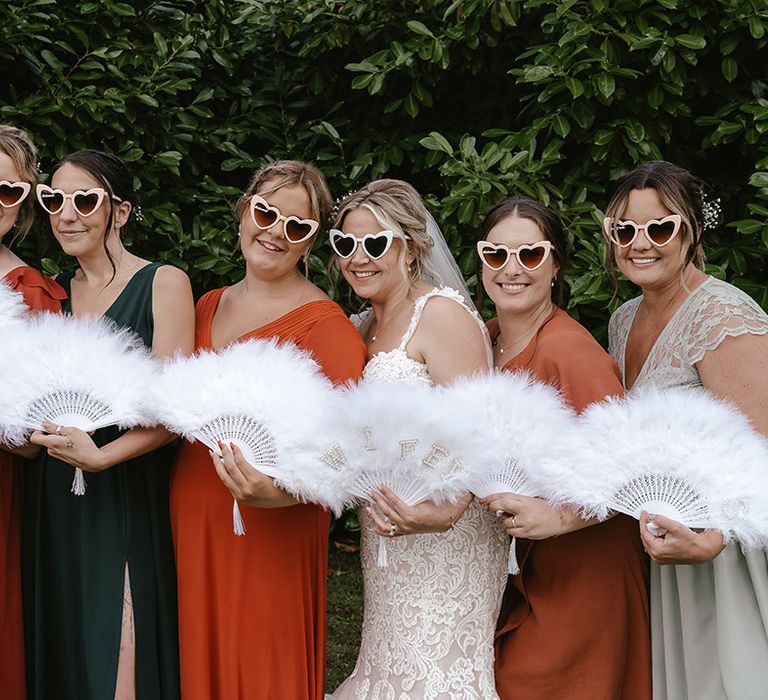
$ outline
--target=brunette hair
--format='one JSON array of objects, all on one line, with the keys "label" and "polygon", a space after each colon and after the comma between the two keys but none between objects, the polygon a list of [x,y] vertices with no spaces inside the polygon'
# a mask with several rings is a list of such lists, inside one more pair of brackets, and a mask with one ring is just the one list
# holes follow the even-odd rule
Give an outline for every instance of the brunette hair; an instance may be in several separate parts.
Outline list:
[{"label": "brunette hair", "polygon": [[4,153],[9,157],[22,180],[30,184],[31,189],[21,206],[17,223],[17,230],[13,238],[14,243],[24,238],[31,228],[34,218],[34,209],[35,189],[37,182],[37,167],[38,153],[35,146],[25,131],[10,125],[0,124],[0,152]]},{"label": "brunette hair", "polygon": [[[688,245],[685,249],[681,272],[691,263],[700,270],[704,269],[705,257],[701,240],[704,222],[703,211],[703,200],[704,182],[683,168],[665,161],[652,161],[635,168],[621,175],[615,182],[612,196],[604,214],[614,222],[620,219],[627,206],[630,191],[650,188],[655,190],[661,201],[668,210],[681,216],[681,229],[679,234]],[[606,270],[616,285],[616,271],[612,242],[604,228],[602,232],[606,245],[604,262]]]},{"label": "brunette hair", "polygon": [[[503,220],[512,217],[527,219],[535,223],[552,246],[552,254],[558,266],[558,270],[552,291],[552,300],[558,307],[565,308],[570,297],[570,288],[564,276],[568,258],[564,230],[561,220],[554,212],[537,200],[524,196],[510,196],[490,208],[484,215],[477,240],[485,240],[492,229]],[[478,255],[476,271],[478,281],[477,298],[478,308],[482,308],[485,295],[482,279],[482,262]]]},{"label": "brunette hair", "polygon": [[109,207],[108,217],[102,240],[104,250],[113,270],[112,281],[116,273],[116,265],[107,245],[107,240],[113,224],[113,195],[125,202],[130,202],[133,208],[138,206],[139,198],[134,188],[132,175],[125,164],[115,155],[92,149],[84,149],[72,153],[66,156],[55,165],[51,173],[51,178],[63,165],[68,164],[79,168],[85,171],[95,179],[107,194],[105,201]]}]

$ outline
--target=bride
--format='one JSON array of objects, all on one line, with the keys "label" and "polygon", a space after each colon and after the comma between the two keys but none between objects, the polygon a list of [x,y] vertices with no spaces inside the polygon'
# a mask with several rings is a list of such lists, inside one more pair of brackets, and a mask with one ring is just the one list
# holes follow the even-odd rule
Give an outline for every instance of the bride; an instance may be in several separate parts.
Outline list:
[{"label": "bride", "polygon": [[[506,579],[508,539],[498,523],[467,494],[459,503],[438,506],[428,501],[409,507],[384,485],[371,495],[376,507],[361,511],[361,556],[365,591],[362,642],[355,670],[333,695],[334,700],[357,698],[404,700],[411,698],[497,698],[493,673],[493,634]],[[462,375],[489,370],[490,354],[484,326],[471,304],[460,274],[436,224],[428,214],[416,190],[406,182],[390,179],[374,181],[342,201],[330,239],[344,276],[358,296],[370,301],[372,308],[358,318],[367,349],[364,380],[445,384]],[[390,537],[387,568],[376,566],[378,535]]]}]

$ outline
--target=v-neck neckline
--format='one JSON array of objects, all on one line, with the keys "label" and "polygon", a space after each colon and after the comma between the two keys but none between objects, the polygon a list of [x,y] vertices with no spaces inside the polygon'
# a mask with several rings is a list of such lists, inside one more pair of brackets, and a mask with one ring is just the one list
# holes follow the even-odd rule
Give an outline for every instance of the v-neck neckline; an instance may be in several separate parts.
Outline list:
[{"label": "v-neck neckline", "polygon": [[[136,270],[119,294],[104,312],[98,317],[103,318],[111,318],[110,313],[130,287],[134,284],[134,282],[141,272],[157,263],[150,262]],[[75,315],[73,307],[73,299],[71,285],[74,277],[74,273],[68,281],[66,290],[68,294],[69,308],[69,313],[76,318],[80,318],[82,316]]]},{"label": "v-neck neckline", "polygon": [[640,297],[640,301],[636,304],[629,322],[629,328],[624,341],[622,351],[621,364],[622,382],[626,390],[629,391],[637,385],[638,381],[644,374],[649,362],[660,342],[668,332],[674,322],[695,296],[699,290],[709,284],[713,277],[709,277],[690,292],[660,331],[643,361],[630,387],[627,385],[626,366],[626,360],[627,348],[636,317],[642,302],[643,296]]}]

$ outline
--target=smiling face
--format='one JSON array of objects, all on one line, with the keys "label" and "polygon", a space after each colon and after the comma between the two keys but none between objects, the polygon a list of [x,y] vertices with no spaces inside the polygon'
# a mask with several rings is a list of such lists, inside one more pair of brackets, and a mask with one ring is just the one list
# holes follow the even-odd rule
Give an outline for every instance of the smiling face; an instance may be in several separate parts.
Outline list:
[{"label": "smiling face", "polygon": [[[63,208],[55,214],[49,215],[52,230],[57,240],[66,254],[77,257],[93,255],[102,250],[111,210],[112,214],[112,223],[107,236],[108,244],[111,237],[117,237],[119,229],[125,224],[132,206],[127,202],[119,203],[106,194],[98,207],[88,216],[83,216],[74,208],[72,198],[65,199]],[[70,163],[64,163],[53,175],[50,185],[52,189],[59,189],[68,195],[78,190],[85,191],[96,188],[102,188],[102,184],[86,170]]]},{"label": "smiling face", "polygon": [[[688,245],[685,236],[680,233],[662,247],[654,246],[642,229],[635,238],[631,245],[623,249],[613,243],[613,251],[616,263],[623,275],[632,282],[644,289],[660,289],[679,279]],[[632,189],[628,196],[626,208],[619,218],[623,221],[630,220],[639,225],[643,225],[652,220],[659,220],[674,213],[665,206],[654,188]]]},{"label": "smiling face", "polygon": [[[0,241],[15,226],[21,206],[21,201],[19,203],[11,207],[0,206]],[[12,183],[21,182],[23,179],[17,169],[11,157],[4,152],[0,150],[0,180],[4,180]]]},{"label": "smiling face", "polygon": [[[362,245],[358,245],[353,255],[348,258],[338,258],[343,275],[358,297],[382,303],[395,295],[402,295],[409,287],[408,279],[400,260],[404,243],[401,239],[396,237],[392,241],[391,247],[383,256],[375,260],[367,256]],[[367,234],[376,234],[385,228],[367,208],[360,207],[348,211],[339,227],[344,233],[349,233],[361,238]]]},{"label": "smiling face", "polygon": [[[249,270],[259,278],[274,279],[294,273],[301,258],[312,246],[313,238],[298,244],[289,243],[285,237],[283,221],[278,218],[270,228],[262,229],[257,227],[251,215],[249,207],[245,207],[241,215],[240,224],[240,238],[241,248]],[[314,219],[309,194],[302,185],[286,185],[272,191],[268,180],[257,194],[263,198],[271,207],[277,208],[283,217],[294,216],[300,219]]]},{"label": "smiling face", "polygon": [[[522,314],[534,313],[539,309],[551,303],[551,283],[558,271],[558,266],[551,252],[541,266],[532,272],[522,267],[514,255],[510,255],[506,265],[498,270],[492,270],[484,264],[482,270],[482,280],[485,291],[495,304],[499,314]],[[524,245],[531,245],[548,239],[533,220],[513,215],[500,220],[486,235],[485,240],[495,244],[503,244],[512,250]]]}]

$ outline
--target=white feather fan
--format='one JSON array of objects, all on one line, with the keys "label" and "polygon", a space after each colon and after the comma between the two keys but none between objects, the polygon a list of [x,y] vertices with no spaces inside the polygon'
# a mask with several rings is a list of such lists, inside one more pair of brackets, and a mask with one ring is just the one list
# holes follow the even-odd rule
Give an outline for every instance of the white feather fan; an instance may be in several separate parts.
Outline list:
[{"label": "white feather fan", "polygon": [[743,414],[703,389],[674,387],[666,389],[649,388],[638,391],[622,399],[612,399],[589,407],[582,416],[580,434],[571,444],[574,479],[551,498],[580,506],[587,514],[605,518],[611,509],[639,518],[642,511],[664,515],[693,528],[712,528],[722,531],[727,538],[736,538],[747,548],[768,546],[768,442],[754,431]]},{"label": "white feather fan", "polygon": [[22,322],[26,316],[27,308],[23,300],[22,295],[12,290],[8,284],[0,277],[0,329],[4,330],[12,325],[16,325]]},{"label": "white feather fan", "polygon": [[[327,465],[329,471],[341,474],[348,498],[356,501],[370,500],[369,493],[384,483],[408,504],[413,505],[428,499],[438,502],[453,502],[467,491],[472,465],[480,461],[487,465],[494,458],[495,450],[483,428],[470,424],[460,407],[452,405],[442,389],[411,383],[386,383],[369,381],[350,388],[343,394],[342,415],[335,430],[319,439],[320,460]],[[386,544],[382,537],[379,549],[379,566],[386,566]]]},{"label": "white feather fan", "polygon": [[[312,455],[311,444],[333,419],[333,388],[311,356],[291,344],[280,344],[273,340],[252,340],[233,344],[217,353],[206,351],[167,363],[150,395],[157,419],[171,430],[190,440],[198,439],[219,455],[218,441],[236,444],[250,464],[301,500],[315,502],[339,511],[343,506],[342,492]],[[245,534],[236,500],[233,513],[236,534]]]},{"label": "white feather fan", "polygon": [[[147,410],[146,395],[156,374],[156,364],[139,337],[106,319],[89,317],[77,318],[67,315],[42,313],[32,316],[0,345],[0,366],[13,369],[0,375],[0,442],[11,445],[23,445],[32,431],[40,428],[45,420],[67,427],[75,427],[87,432],[111,425],[124,429],[153,424]],[[85,486],[81,470],[76,469],[72,492],[82,496]]]},{"label": "white feather fan", "polygon": [[[547,481],[561,475],[545,469],[546,464],[564,463],[564,456],[559,449],[562,438],[576,428],[575,415],[564,403],[555,389],[535,380],[527,373],[514,373],[498,371],[458,381],[447,390],[450,402],[461,407],[471,415],[471,424],[485,426],[491,431],[492,439],[496,446],[496,458],[491,466],[473,462],[470,486],[472,492],[481,497],[507,492],[528,496],[541,496],[547,489]],[[519,573],[515,549],[515,539],[511,539],[509,557],[509,573]]]}]

